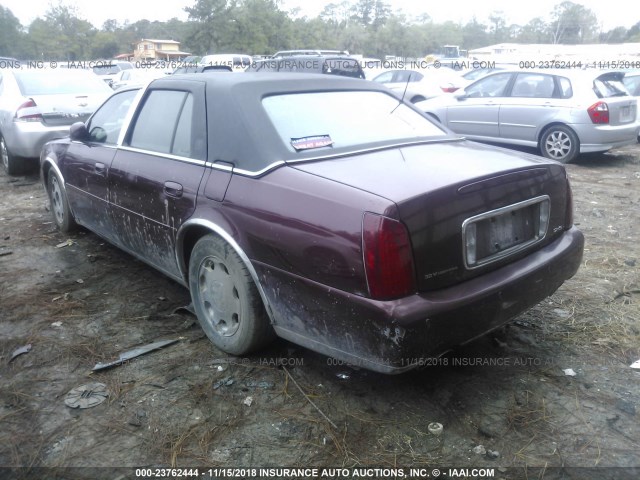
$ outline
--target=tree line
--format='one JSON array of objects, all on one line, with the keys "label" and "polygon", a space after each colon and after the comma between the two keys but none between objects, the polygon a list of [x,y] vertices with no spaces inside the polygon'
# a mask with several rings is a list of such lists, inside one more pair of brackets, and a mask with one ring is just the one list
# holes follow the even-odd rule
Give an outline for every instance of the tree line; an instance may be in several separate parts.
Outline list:
[{"label": "tree line", "polygon": [[406,57],[422,57],[427,54],[438,53],[443,45],[452,44],[471,49],[498,43],[556,43],[571,44],[640,42],[640,21],[630,28],[618,27],[605,31],[600,28],[596,16],[590,9],[570,1],[559,2],[547,18],[534,18],[524,25],[509,24],[501,11],[491,12],[486,19],[474,18],[465,23],[450,22],[435,23],[427,13],[412,18],[399,11],[394,12],[383,0],[344,0],[339,3],[328,3],[316,18],[300,17],[297,10],[286,12],[280,8],[278,0],[196,0],[192,6],[185,8],[189,20],[171,19],[163,22],[142,20],[131,23],[106,20],[100,29],[79,16],[75,8],[61,3],[50,6],[43,16],[35,19],[28,25],[22,25],[10,10],[0,5],[0,56],[37,60],[63,60],[108,59],[120,54],[133,52],[133,44],[143,38],[180,40],[182,50],[198,55],[210,53],[246,53],[264,56],[285,49],[316,48],[345,50],[375,58],[391,55]]}]

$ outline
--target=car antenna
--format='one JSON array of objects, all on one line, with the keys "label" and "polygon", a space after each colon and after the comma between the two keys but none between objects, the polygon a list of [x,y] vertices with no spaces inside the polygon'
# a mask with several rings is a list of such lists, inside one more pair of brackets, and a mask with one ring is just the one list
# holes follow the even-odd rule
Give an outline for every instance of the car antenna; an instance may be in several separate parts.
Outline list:
[{"label": "car antenna", "polygon": [[404,100],[409,83],[410,83],[411,77],[413,74],[414,73],[410,73],[407,79],[407,81],[404,89],[403,94],[398,104],[390,113],[391,114],[393,114],[398,107],[404,102]]}]

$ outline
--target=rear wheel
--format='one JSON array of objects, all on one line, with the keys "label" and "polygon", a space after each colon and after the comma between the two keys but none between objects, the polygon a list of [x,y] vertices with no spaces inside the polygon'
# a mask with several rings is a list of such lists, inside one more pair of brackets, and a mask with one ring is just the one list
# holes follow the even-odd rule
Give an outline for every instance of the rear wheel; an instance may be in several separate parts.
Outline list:
[{"label": "rear wheel", "polygon": [[6,144],[4,137],[0,135],[0,154],[2,165],[4,169],[7,174],[12,175],[19,173],[19,169],[18,162],[15,156],[11,154]]},{"label": "rear wheel", "polygon": [[544,131],[540,139],[539,147],[543,156],[564,163],[569,163],[575,159],[579,152],[579,141],[577,136],[570,128],[560,125],[556,125],[548,128]]},{"label": "rear wheel", "polygon": [[66,233],[76,230],[78,226],[70,210],[64,188],[61,180],[54,170],[50,170],[47,181],[47,189],[50,201],[52,215],[55,223],[59,230]]},{"label": "rear wheel", "polygon": [[256,286],[247,268],[233,248],[220,238],[213,235],[207,235],[199,240],[194,247],[189,263],[189,285],[193,303],[199,322],[209,339],[219,348],[228,354],[239,355],[246,354],[267,344],[275,336]]}]

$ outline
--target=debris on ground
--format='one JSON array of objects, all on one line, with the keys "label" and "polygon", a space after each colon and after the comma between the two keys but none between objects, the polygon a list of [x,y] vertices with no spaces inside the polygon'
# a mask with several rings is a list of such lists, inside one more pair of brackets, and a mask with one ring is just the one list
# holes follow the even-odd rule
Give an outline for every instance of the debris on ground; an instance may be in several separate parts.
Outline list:
[{"label": "debris on ground", "polygon": [[65,403],[68,407],[76,409],[83,409],[95,407],[103,402],[109,395],[106,385],[98,382],[95,382],[76,387],[69,391],[65,399]]},{"label": "debris on ground", "polygon": [[572,376],[572,377],[577,375],[575,371],[573,369],[569,368],[568,369],[564,369],[563,371],[566,377],[567,376]]},{"label": "debris on ground", "polygon": [[500,453],[498,451],[488,450],[486,454],[486,457],[490,459],[496,459],[500,457]]},{"label": "debris on ground", "polygon": [[244,399],[243,404],[250,407],[253,402],[253,398],[252,396],[248,396]]},{"label": "debris on ground", "polygon": [[432,434],[436,436],[442,435],[443,431],[443,425],[437,422],[433,422],[428,425],[428,431]]},{"label": "debris on ground", "polygon": [[150,344],[127,351],[121,354],[117,360],[105,364],[101,363],[97,363],[93,368],[92,371],[97,371],[106,369],[120,365],[126,361],[162,348],[172,344],[177,343],[181,339],[174,339],[170,340],[167,340],[155,342]]},{"label": "debris on ground", "polygon": [[55,248],[60,249],[58,248],[63,248],[68,246],[72,246],[75,242],[71,239],[69,239],[65,241],[58,244],[57,244]]},{"label": "debris on ground", "polygon": [[484,446],[483,445],[479,445],[473,448],[473,452],[478,455],[485,455],[487,452]]},{"label": "debris on ground", "polygon": [[26,345],[21,347],[13,351],[13,352],[9,360],[9,364],[10,363],[17,357],[23,354],[29,353],[28,352],[32,349],[32,345],[28,344]]},{"label": "debris on ground", "polygon": [[223,386],[230,386],[234,383],[234,379],[231,377],[225,377],[225,378],[218,381],[214,383],[212,389],[216,390]]}]

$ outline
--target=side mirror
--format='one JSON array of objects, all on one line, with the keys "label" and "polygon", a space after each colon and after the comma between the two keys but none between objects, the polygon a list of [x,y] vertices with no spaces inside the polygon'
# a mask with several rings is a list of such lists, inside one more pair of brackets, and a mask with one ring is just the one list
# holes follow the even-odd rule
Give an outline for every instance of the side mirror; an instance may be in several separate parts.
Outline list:
[{"label": "side mirror", "polygon": [[453,94],[454,98],[455,98],[459,101],[467,99],[470,95],[463,91],[461,91]]},{"label": "side mirror", "polygon": [[69,134],[71,141],[76,141],[83,142],[89,140],[89,134],[85,123],[81,122],[76,122],[70,126]]}]

